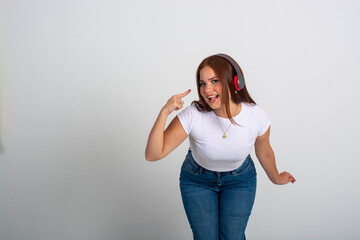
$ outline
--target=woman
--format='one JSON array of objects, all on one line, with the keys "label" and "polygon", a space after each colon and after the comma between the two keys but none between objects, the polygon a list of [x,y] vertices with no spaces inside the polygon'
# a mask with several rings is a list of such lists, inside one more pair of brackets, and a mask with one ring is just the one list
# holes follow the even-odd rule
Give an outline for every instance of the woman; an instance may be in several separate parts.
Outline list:
[{"label": "woman", "polygon": [[286,184],[290,182],[294,183],[295,179],[289,172],[278,173],[276,166],[274,154],[269,142],[270,128],[270,120],[265,111],[256,104],[247,91],[244,81],[243,74],[238,64],[228,55],[217,54],[203,60],[197,70],[196,77],[199,99],[176,116],[164,132],[167,117],[173,112],[183,108],[182,98],[189,94],[190,90],[178,95],[172,96],[161,110],[149,136],[145,154],[146,160],[155,161],[165,157],[189,136],[190,148],[182,167],[180,177],[180,186],[183,203],[195,240],[230,239],[245,239],[245,229],[254,203],[256,188],[256,171],[252,160],[249,154],[254,145],[257,157],[269,178],[275,184]]}]

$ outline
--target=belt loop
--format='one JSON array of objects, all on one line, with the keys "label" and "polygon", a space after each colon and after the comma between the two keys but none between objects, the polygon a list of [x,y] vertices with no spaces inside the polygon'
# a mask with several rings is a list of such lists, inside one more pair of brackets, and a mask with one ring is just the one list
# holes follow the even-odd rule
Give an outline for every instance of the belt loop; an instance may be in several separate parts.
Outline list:
[{"label": "belt loop", "polygon": [[199,166],[199,168],[198,173],[201,174],[203,173],[203,168]]}]

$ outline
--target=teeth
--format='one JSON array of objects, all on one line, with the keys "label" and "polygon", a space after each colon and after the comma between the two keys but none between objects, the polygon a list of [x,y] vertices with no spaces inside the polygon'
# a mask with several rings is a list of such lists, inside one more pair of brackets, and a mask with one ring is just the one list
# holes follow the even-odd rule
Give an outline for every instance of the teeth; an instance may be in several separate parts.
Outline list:
[{"label": "teeth", "polygon": [[210,99],[217,96],[218,95],[211,95],[213,96],[208,96],[209,100]]}]

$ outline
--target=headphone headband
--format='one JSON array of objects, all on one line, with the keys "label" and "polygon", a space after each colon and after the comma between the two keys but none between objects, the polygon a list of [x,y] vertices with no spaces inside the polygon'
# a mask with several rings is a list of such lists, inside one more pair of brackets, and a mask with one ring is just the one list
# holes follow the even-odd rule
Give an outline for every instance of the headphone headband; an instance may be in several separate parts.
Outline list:
[{"label": "headphone headband", "polygon": [[236,72],[236,76],[234,78],[234,82],[235,88],[238,92],[239,91],[243,88],[244,88],[245,82],[244,83],[244,78],[238,65],[232,58],[224,54],[217,54],[214,56],[218,56],[228,61],[232,66],[235,70]]}]

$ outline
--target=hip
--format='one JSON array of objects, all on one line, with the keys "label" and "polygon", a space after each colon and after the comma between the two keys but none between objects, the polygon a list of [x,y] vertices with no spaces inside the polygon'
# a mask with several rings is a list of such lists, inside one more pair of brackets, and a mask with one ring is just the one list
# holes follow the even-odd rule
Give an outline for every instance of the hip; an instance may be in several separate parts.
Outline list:
[{"label": "hip", "polygon": [[206,169],[199,165],[194,159],[190,149],[183,163],[181,168],[180,179],[180,184],[200,184],[204,185],[208,187],[220,188],[224,188],[235,185],[238,185],[250,187],[256,187],[256,177],[257,175],[254,163],[250,155],[249,154],[240,167],[234,170],[225,172],[219,172]]}]

